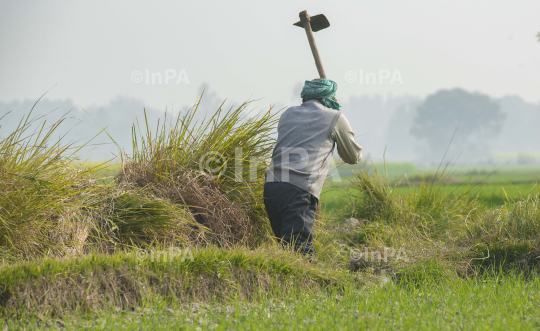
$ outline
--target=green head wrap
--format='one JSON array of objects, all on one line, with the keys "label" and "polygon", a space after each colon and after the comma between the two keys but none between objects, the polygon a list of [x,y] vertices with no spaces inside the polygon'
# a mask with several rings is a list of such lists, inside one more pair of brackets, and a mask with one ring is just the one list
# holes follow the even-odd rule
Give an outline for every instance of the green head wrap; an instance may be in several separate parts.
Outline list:
[{"label": "green head wrap", "polygon": [[305,99],[316,98],[320,98],[323,105],[336,110],[340,110],[340,105],[335,101],[335,97],[337,89],[337,85],[334,81],[324,78],[321,82],[315,81],[306,81],[301,93],[301,97]]}]

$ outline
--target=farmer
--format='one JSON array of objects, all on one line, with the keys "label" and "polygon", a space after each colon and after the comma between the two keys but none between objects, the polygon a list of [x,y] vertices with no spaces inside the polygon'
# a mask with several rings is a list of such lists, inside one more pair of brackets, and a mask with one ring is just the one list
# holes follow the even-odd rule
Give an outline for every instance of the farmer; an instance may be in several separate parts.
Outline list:
[{"label": "farmer", "polygon": [[301,93],[303,103],[299,106],[290,107],[281,115],[278,127],[278,138],[273,152],[271,164],[266,173],[266,182],[264,188],[264,200],[266,209],[274,234],[282,243],[311,258],[313,254],[312,244],[314,220],[320,194],[328,172],[335,145],[339,155],[345,163],[356,164],[361,160],[361,147],[354,140],[354,134],[348,121],[342,113],[335,97],[337,86],[335,82],[326,78],[306,81]]}]

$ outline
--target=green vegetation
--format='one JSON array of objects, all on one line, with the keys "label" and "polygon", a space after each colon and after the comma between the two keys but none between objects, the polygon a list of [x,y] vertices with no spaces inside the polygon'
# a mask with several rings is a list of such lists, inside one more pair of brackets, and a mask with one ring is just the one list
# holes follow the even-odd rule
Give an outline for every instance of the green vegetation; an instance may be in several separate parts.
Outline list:
[{"label": "green vegetation", "polygon": [[[48,127],[46,122],[31,118],[31,112],[14,131],[0,140],[0,172],[2,176],[0,202],[0,259],[7,261],[29,260],[44,257],[75,256],[92,252],[114,252],[121,248],[145,248],[172,243],[180,247],[197,244],[217,244],[225,246],[243,242],[248,245],[268,239],[269,227],[263,218],[263,208],[258,197],[261,191],[264,166],[257,160],[266,158],[272,146],[270,132],[277,122],[276,114],[269,111],[252,117],[246,117],[248,102],[226,111],[220,108],[210,119],[197,122],[193,121],[198,104],[175,120],[164,120],[153,134],[144,122],[145,132],[138,125],[133,128],[133,156],[122,158],[121,168],[114,176],[108,175],[115,165],[89,163],[78,160],[76,154],[83,146],[64,145],[62,140],[52,142],[52,137],[64,118]],[[236,166],[226,167],[239,157],[240,177]],[[243,155],[236,154],[236,148],[241,148]],[[251,175],[257,180],[248,181]]]},{"label": "green vegetation", "polygon": [[251,117],[246,116],[248,102],[224,112],[221,107],[207,120],[197,123],[194,119],[198,105],[174,121],[164,120],[162,125],[152,132],[146,122],[146,131],[141,130],[139,126],[133,128],[133,157],[124,161],[122,168],[115,180],[122,187],[141,190],[147,194],[187,207],[197,222],[210,230],[211,241],[227,246],[238,243],[252,244],[268,236],[269,232],[261,199],[264,173],[266,169],[262,161],[267,159],[272,150],[274,141],[271,137],[271,131],[277,123],[277,116],[270,110]]},{"label": "green vegetation", "polygon": [[344,183],[327,185],[322,198],[324,215],[316,221],[315,247],[316,257],[312,262],[278,246],[271,238],[261,198],[265,163],[273,144],[271,133],[278,117],[270,111],[247,117],[247,103],[227,111],[219,109],[213,117],[199,123],[194,120],[197,107],[173,120],[165,119],[153,133],[145,122],[133,126],[133,156],[122,156],[122,163],[100,164],[76,160],[78,147],[51,140],[59,122],[49,127],[26,117],[15,131],[0,138],[0,208],[0,326],[12,329],[321,329],[509,329],[528,329],[539,326],[540,193],[537,184],[540,172],[531,166],[515,169],[470,168],[420,169],[411,164],[366,164],[339,168]]},{"label": "green vegetation", "polygon": [[[36,126],[37,119],[31,119],[30,114],[23,118],[15,130],[0,140],[0,174],[1,178],[0,185],[0,239],[0,252],[4,258],[23,258],[48,249],[56,250],[58,242],[68,239],[76,229],[63,219],[61,215],[70,215],[70,219],[80,218],[79,206],[85,204],[92,205],[91,197],[97,188],[92,185],[92,174],[99,169],[100,164],[86,170],[73,166],[73,158],[78,149],[72,145],[62,145],[61,141],[54,141],[52,137],[62,120],[48,127],[46,120]],[[63,228],[62,238],[55,237],[55,233],[58,228]]]},{"label": "green vegetation", "polygon": [[435,260],[440,265],[447,265],[446,272],[460,274],[476,273],[475,266],[480,263],[485,266],[487,261],[492,265],[511,265],[515,263],[524,263],[526,267],[538,264],[538,227],[540,219],[540,194],[533,193],[516,201],[509,200],[504,206],[490,210],[471,194],[471,189],[465,187],[460,193],[446,194],[445,189],[447,177],[444,172],[425,180],[422,184],[406,194],[400,195],[392,189],[400,183],[391,183],[388,178],[375,171],[371,174],[364,171],[357,174],[354,183],[357,193],[351,206],[351,214],[365,221],[367,229],[372,229],[365,236],[365,243],[372,247],[390,246],[395,247],[404,247],[421,261],[431,263]]},{"label": "green vegetation", "polygon": [[255,303],[238,300],[225,304],[221,303],[166,306],[155,304],[148,308],[131,311],[116,311],[112,309],[103,312],[91,319],[77,318],[73,320],[50,320],[43,322],[37,317],[28,320],[29,329],[55,329],[61,326],[68,330],[79,330],[85,328],[104,330],[130,329],[169,330],[173,329],[202,330],[357,330],[380,329],[448,330],[463,329],[494,330],[526,330],[538,328],[538,308],[540,284],[538,280],[526,281],[516,275],[498,277],[490,277],[464,281],[452,281],[441,284],[427,282],[420,288],[413,287],[372,285],[359,288],[351,288],[344,291],[294,290],[281,295],[260,296]]},{"label": "green vegetation", "polygon": [[[443,191],[447,194],[452,195],[458,195],[467,190],[480,201],[484,202],[488,207],[495,207],[504,205],[507,200],[517,200],[539,191],[539,187],[537,183],[515,183],[515,181],[510,181],[506,183],[496,184],[478,184],[467,187],[466,184],[448,184],[443,187]],[[323,209],[328,211],[341,209],[349,203],[355,192],[355,188],[350,185],[332,185],[330,184],[323,189],[323,193],[321,199],[323,202]],[[405,195],[415,190],[415,186],[402,186],[394,188],[394,192],[399,195]]]},{"label": "green vegetation", "polygon": [[[495,167],[481,166],[454,167],[448,170],[442,190],[449,195],[459,195],[466,191],[480,201],[485,202],[488,207],[502,206],[505,202],[520,199],[539,191],[540,175],[540,166],[536,165],[519,166],[513,165]],[[425,177],[429,179],[438,169],[428,167],[421,169],[410,163],[362,163],[358,165],[341,164],[337,166],[341,181],[328,181],[324,188],[321,198],[324,204],[323,208],[329,211],[339,210],[349,203],[351,199],[355,194],[355,188],[352,184],[356,173],[364,170],[371,174],[375,171],[388,177],[391,182],[400,183],[392,188],[395,193],[402,196],[415,191],[422,183]]]},{"label": "green vegetation", "polygon": [[251,251],[241,247],[229,250],[211,247],[203,249],[185,250],[173,257],[165,247],[165,255],[157,255],[151,251],[143,254],[139,251],[128,254],[96,255],[65,260],[55,259],[19,263],[4,267],[0,276],[2,305],[8,318],[19,319],[26,314],[61,318],[74,312],[80,315],[89,316],[96,312],[109,309],[133,310],[159,302],[163,305],[175,305],[188,303],[193,300],[220,302],[226,302],[235,299],[250,299],[296,288],[309,289],[343,286],[348,278],[347,272],[331,272],[313,265],[276,247],[264,247]]}]

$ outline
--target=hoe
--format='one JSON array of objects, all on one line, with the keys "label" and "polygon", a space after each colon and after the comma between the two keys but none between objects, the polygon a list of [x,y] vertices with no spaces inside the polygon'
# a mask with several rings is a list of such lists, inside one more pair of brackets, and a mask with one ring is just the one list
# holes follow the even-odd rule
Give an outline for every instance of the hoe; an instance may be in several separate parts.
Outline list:
[{"label": "hoe", "polygon": [[304,28],[311,48],[317,69],[319,73],[320,78],[326,78],[324,70],[318,50],[315,41],[313,33],[321,30],[326,28],[330,26],[330,24],[326,17],[322,13],[314,16],[309,16],[306,10],[299,13],[300,21],[293,24]]}]

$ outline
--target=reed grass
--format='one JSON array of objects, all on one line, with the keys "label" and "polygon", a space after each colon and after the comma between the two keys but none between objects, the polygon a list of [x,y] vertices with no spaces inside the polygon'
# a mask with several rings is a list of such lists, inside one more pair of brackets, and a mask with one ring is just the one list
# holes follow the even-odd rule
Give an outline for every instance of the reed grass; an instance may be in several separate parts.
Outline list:
[{"label": "reed grass", "polygon": [[[421,185],[414,187],[406,194],[396,194],[395,189],[408,183],[393,180],[374,168],[371,172],[363,171],[356,173],[351,190],[353,197],[342,218],[357,217],[361,220],[361,225],[353,228],[334,222],[323,224],[320,239],[324,242],[337,241],[337,254],[343,262],[347,262],[348,254],[351,250],[363,251],[367,246],[372,250],[381,250],[389,246],[395,251],[401,248],[405,249],[409,258],[409,262],[390,260],[385,263],[362,263],[362,268],[385,270],[388,266],[398,279],[417,282],[419,275],[443,275],[447,278],[476,276],[487,268],[498,266],[508,269],[533,270],[540,265],[539,232],[540,193],[532,191],[528,196],[514,200],[508,199],[504,206],[491,209],[470,192],[474,187],[467,184],[460,190],[461,194],[453,194],[444,189],[448,176],[445,169],[437,174],[425,176]],[[336,231],[328,229],[337,225]]]},{"label": "reed grass", "polygon": [[66,116],[49,126],[44,117],[32,118],[32,111],[21,120],[20,124],[0,139],[0,258],[11,261],[49,256],[62,256],[82,254],[97,249],[104,252],[112,252],[118,247],[145,247],[172,242],[179,246],[197,243],[208,243],[210,232],[214,241],[227,245],[241,241],[253,243],[261,240],[268,231],[259,195],[266,162],[273,143],[271,133],[277,120],[276,115],[271,110],[250,116],[248,102],[227,110],[220,108],[206,120],[195,121],[200,101],[186,113],[171,121],[166,117],[153,133],[145,119],[145,131],[135,124],[133,131],[133,155],[122,155],[122,165],[113,182],[104,175],[115,163],[108,162],[98,163],[81,161],[77,154],[87,142],[65,144],[61,138],[53,140]]},{"label": "reed grass", "polygon": [[248,117],[250,101],[226,110],[220,106],[215,113],[199,121],[195,120],[201,98],[198,103],[184,114],[179,114],[175,120],[165,119],[153,132],[147,121],[133,125],[133,156],[123,159],[122,169],[116,180],[120,185],[143,188],[154,195],[188,207],[198,222],[212,231],[213,242],[226,246],[240,242],[252,245],[263,240],[270,233],[262,202],[262,189],[266,167],[274,142],[272,133],[278,120],[277,113],[271,109]]},{"label": "reed grass", "polygon": [[[93,181],[93,174],[101,169],[102,163],[84,169],[73,166],[76,153],[81,148],[70,144],[64,144],[61,139],[55,140],[53,135],[66,118],[64,117],[51,125],[41,118],[31,118],[32,111],[22,119],[17,127],[0,139],[0,246],[5,254],[8,250],[10,257],[27,258],[37,252],[55,254],[62,239],[55,232],[59,227],[67,231],[73,230],[71,226],[66,226],[65,216],[79,214],[80,208],[86,205],[88,197],[93,195],[96,188]],[[68,237],[72,234],[66,233],[63,237]]]}]

